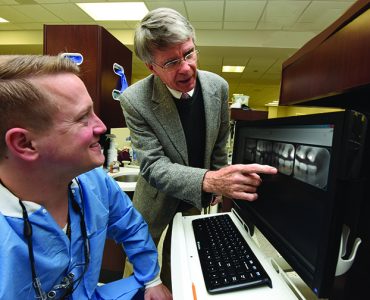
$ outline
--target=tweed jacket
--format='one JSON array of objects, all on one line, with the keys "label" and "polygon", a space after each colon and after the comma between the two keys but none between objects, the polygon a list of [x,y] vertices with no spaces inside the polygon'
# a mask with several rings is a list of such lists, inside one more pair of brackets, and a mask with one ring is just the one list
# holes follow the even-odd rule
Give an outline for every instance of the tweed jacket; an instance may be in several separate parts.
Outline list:
[{"label": "tweed jacket", "polygon": [[175,213],[180,200],[187,202],[200,209],[202,208],[202,183],[205,173],[209,170],[215,170],[227,165],[227,154],[226,145],[229,133],[228,84],[223,78],[213,73],[198,70],[197,75],[200,83],[204,101],[206,135],[204,165],[204,169],[189,167],[187,149],[185,137],[175,103],[171,94],[159,77],[151,75],[129,87],[122,94],[120,100],[127,126],[130,130],[132,145],[136,152],[140,165],[140,174],[134,194],[134,204],[148,222],[153,238],[157,238],[172,219]]}]

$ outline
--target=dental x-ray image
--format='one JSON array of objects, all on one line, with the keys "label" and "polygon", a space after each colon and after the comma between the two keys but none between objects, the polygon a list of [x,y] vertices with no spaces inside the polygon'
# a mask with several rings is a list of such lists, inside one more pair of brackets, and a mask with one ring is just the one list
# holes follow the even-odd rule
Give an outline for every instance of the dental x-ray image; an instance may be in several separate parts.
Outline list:
[{"label": "dental x-ray image", "polygon": [[277,142],[273,144],[273,156],[272,165],[277,168],[280,173],[287,175],[291,175],[293,171],[294,159],[295,153],[295,149],[293,145],[291,144]]},{"label": "dental x-ray image", "polygon": [[248,163],[255,162],[255,158],[257,141],[254,139],[247,139],[245,140],[244,157],[244,163]]},{"label": "dental x-ray image", "polygon": [[301,145],[297,147],[295,160],[294,167],[294,177],[302,181],[322,189],[326,189],[328,177],[330,158],[330,152],[326,148]]},{"label": "dental x-ray image", "polygon": [[244,163],[251,163],[268,164],[277,168],[279,173],[293,177],[308,184],[312,185],[318,188],[325,189],[327,184],[330,159],[330,153],[328,149],[321,147],[303,145],[252,139],[245,139],[244,150]]},{"label": "dental x-ray image", "polygon": [[272,163],[272,142],[269,141],[259,140],[257,141],[256,156],[255,162],[259,164],[267,164],[271,165]]}]

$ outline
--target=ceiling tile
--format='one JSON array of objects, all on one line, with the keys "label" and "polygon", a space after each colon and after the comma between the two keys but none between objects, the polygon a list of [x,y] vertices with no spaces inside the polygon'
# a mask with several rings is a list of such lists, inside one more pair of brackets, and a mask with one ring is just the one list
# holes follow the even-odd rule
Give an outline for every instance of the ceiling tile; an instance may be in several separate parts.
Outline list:
[{"label": "ceiling tile", "polygon": [[145,1],[146,5],[149,10],[153,10],[157,8],[164,7],[171,8],[177,11],[181,14],[187,17],[186,10],[183,1]]},{"label": "ceiling tile", "polygon": [[65,3],[63,4],[44,4],[43,7],[55,15],[56,15],[64,21],[69,22],[77,22],[81,23],[90,22],[95,22],[94,20],[81,9],[76,5],[72,3]]},{"label": "ceiling tile", "polygon": [[287,26],[292,24],[296,22],[299,18],[307,6],[309,5],[310,1],[269,1],[263,14],[258,25],[258,29],[278,29],[278,30],[282,28],[282,26]]},{"label": "ceiling tile", "polygon": [[267,1],[226,1],[225,6],[225,21],[236,22],[249,22],[253,21],[256,22],[259,20],[260,16],[263,11]]},{"label": "ceiling tile", "polygon": [[188,13],[188,17],[191,22],[196,21],[223,21],[223,15],[224,1],[186,1],[185,4]]},{"label": "ceiling tile", "polygon": [[[53,4],[60,3],[68,3],[75,2],[73,3],[79,2],[83,2],[78,0],[74,1],[70,1],[66,0],[67,1],[59,0],[32,0],[35,2],[41,4],[51,4],[55,3]],[[91,2],[93,2],[92,0]]]},{"label": "ceiling tile", "polygon": [[240,22],[234,21],[232,22],[224,22],[224,27],[222,27],[226,30],[252,30],[256,28],[257,22]]},{"label": "ceiling tile", "polygon": [[193,20],[192,24],[196,31],[199,30],[221,30],[222,28],[222,22],[204,22],[198,21],[200,22],[194,21]]},{"label": "ceiling tile", "polygon": [[0,0],[0,4],[4,4],[13,5],[18,4],[18,2],[14,0]]},{"label": "ceiling tile", "polygon": [[15,7],[16,10],[28,17],[32,20],[36,22],[41,22],[45,23],[58,22],[62,21],[62,19],[53,14],[43,7],[39,5],[20,5]]},{"label": "ceiling tile", "polygon": [[241,78],[241,73],[236,73],[226,72],[222,72],[222,77],[227,80],[230,79],[237,79]]},{"label": "ceiling tile", "polygon": [[98,21],[100,22],[96,22],[101,26],[102,26],[107,29],[112,29],[119,30],[126,29],[126,30],[135,28],[136,27],[132,24],[137,24],[136,22],[130,23],[132,22],[118,21]]},{"label": "ceiling tile", "polygon": [[342,1],[312,1],[312,2],[298,20],[298,22],[315,22],[320,19],[325,19],[330,16],[330,20],[329,22],[333,21],[331,16],[335,16],[335,19],[337,19],[339,15],[343,14],[354,2]]},{"label": "ceiling tile", "polygon": [[276,58],[258,57],[252,57],[248,62],[246,69],[266,69],[268,68],[275,63],[276,59]]},{"label": "ceiling tile", "polygon": [[[23,22],[33,21],[33,18],[30,18],[26,16],[20,12],[15,9],[16,6],[1,6],[0,9],[0,17],[1,17],[7,20],[12,23],[16,23]],[[1,27],[2,23],[1,25],[0,23],[0,29]]]},{"label": "ceiling tile", "polygon": [[246,66],[247,62],[248,62],[249,58],[245,57],[233,57],[228,56],[223,58],[223,65],[232,66]]},{"label": "ceiling tile", "polygon": [[219,74],[221,74],[222,73],[221,64],[217,65],[210,65],[202,64],[200,61],[199,66],[199,68],[203,70],[205,70]]}]

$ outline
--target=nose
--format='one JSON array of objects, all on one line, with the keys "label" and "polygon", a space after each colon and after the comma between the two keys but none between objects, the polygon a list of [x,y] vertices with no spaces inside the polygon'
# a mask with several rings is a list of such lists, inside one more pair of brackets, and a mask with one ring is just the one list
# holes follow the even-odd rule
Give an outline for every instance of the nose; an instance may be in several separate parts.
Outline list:
[{"label": "nose", "polygon": [[185,70],[185,72],[192,68],[193,63],[190,62],[185,60],[183,57],[180,63],[179,70],[180,72],[184,72]]},{"label": "nose", "polygon": [[106,132],[107,128],[101,119],[94,113],[95,123],[96,123],[93,128],[95,134],[100,135],[104,134]]}]

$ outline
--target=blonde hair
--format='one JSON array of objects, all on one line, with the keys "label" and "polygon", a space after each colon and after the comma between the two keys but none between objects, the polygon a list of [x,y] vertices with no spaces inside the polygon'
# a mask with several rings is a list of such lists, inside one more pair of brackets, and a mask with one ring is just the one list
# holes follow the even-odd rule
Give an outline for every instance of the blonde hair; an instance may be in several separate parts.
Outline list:
[{"label": "blonde hair", "polygon": [[11,128],[17,127],[30,128],[41,131],[50,128],[53,123],[53,113],[57,110],[57,105],[31,80],[40,76],[57,74],[62,73],[72,73],[79,76],[79,67],[74,63],[68,59],[60,56],[32,55],[5,55],[0,57],[0,157],[0,161],[3,157],[6,150],[5,137],[6,132]]}]

